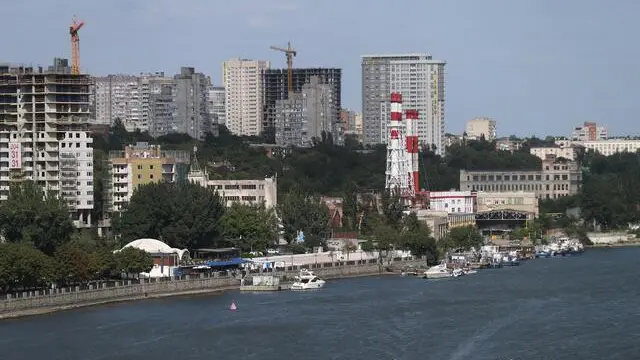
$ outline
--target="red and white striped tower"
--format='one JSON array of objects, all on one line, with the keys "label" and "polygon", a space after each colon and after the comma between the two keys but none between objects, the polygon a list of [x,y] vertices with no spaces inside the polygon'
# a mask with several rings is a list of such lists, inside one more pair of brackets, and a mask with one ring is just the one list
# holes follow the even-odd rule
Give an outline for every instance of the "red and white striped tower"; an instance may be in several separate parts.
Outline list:
[{"label": "red and white striped tower", "polygon": [[406,147],[409,165],[409,179],[410,185],[414,190],[414,192],[420,192],[419,177],[419,167],[418,163],[419,159],[418,140],[417,126],[418,122],[419,114],[418,110],[406,110],[405,114],[406,120]]},{"label": "red and white striped tower", "polygon": [[388,131],[387,152],[386,181],[385,187],[388,191],[404,197],[413,197],[413,190],[410,186],[409,179],[407,175],[410,170],[405,144],[404,129],[405,127],[402,120],[402,95],[399,93],[391,93],[390,111],[391,118],[387,127]]}]

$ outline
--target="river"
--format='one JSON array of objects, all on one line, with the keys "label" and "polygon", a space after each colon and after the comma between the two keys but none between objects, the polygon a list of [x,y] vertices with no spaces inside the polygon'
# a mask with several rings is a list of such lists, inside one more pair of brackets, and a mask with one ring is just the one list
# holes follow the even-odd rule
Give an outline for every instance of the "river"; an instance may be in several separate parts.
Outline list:
[{"label": "river", "polygon": [[[396,276],[374,277],[330,281],[322,291],[304,293],[289,292],[254,294],[227,293],[220,295],[166,298],[79,309],[45,315],[0,321],[0,358],[4,360],[34,359],[63,360],[134,359],[279,359],[342,359],[346,360],[373,359],[472,359],[476,360],[543,359],[640,359],[640,286],[636,277],[640,248],[590,249],[582,256],[533,260],[516,267],[486,270],[467,277],[433,280]],[[239,311],[233,312],[227,309],[234,299]]]}]

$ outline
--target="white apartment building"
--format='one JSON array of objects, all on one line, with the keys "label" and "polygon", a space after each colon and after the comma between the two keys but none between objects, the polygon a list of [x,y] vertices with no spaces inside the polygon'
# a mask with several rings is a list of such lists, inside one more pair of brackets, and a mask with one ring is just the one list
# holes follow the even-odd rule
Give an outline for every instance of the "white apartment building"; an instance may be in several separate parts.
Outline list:
[{"label": "white apartment building", "polygon": [[446,212],[449,214],[454,213],[475,213],[476,193],[469,191],[435,191],[429,193],[429,198],[430,210]]},{"label": "white apartment building", "polygon": [[578,145],[582,146],[587,150],[593,150],[603,155],[608,156],[618,153],[623,152],[627,152],[634,153],[640,150],[640,140],[611,139],[606,140],[588,141],[581,141]]},{"label": "white apartment building", "polygon": [[417,110],[419,114],[418,127],[418,137],[421,145],[436,145],[438,155],[444,154],[443,140],[445,129],[445,61],[434,60],[430,54],[412,54],[370,55],[362,56],[362,64],[363,106],[362,104],[364,141],[368,144],[386,143],[388,134],[386,129],[390,116],[390,93],[395,92],[401,93],[403,97],[403,109]]},{"label": "white apartment building", "polygon": [[575,160],[576,154],[576,149],[571,146],[566,147],[536,147],[530,148],[530,154],[538,157],[542,160],[545,160],[549,155],[553,155],[558,158],[564,158],[570,160]]},{"label": "white apartment building", "polygon": [[94,77],[93,93],[95,110],[95,119],[97,124],[111,125],[118,117],[132,132],[137,127],[140,120],[141,112],[140,96],[138,89],[138,77],[129,75],[110,75],[102,77]]},{"label": "white apartment building", "polygon": [[77,227],[90,227],[93,205],[93,157],[92,140],[89,130],[91,112],[90,108],[91,78],[87,75],[71,75],[67,59],[54,59],[54,65],[47,70],[19,65],[0,65],[0,131],[0,201],[8,199],[10,183],[30,180],[41,186],[48,195],[58,196],[67,203],[72,220]]},{"label": "white apartment building", "polygon": [[488,141],[492,141],[496,139],[497,135],[496,126],[496,121],[490,118],[484,117],[477,117],[473,119],[466,122],[465,132],[468,138],[480,139],[483,138]]},{"label": "white apartment building", "polygon": [[231,59],[223,63],[223,79],[225,91],[225,117],[226,125],[230,132],[236,135],[243,136],[258,136],[262,131],[263,86],[262,71],[271,67],[268,61],[241,59]]}]

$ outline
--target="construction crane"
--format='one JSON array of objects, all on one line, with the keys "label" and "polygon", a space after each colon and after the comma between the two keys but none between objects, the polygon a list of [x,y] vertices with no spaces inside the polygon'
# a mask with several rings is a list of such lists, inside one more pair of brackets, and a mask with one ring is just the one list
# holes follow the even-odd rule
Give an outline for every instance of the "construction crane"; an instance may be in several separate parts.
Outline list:
[{"label": "construction crane", "polygon": [[293,91],[293,83],[292,78],[293,74],[292,71],[293,63],[293,59],[297,54],[296,50],[292,48],[289,41],[287,49],[282,48],[274,46],[269,47],[273,50],[284,52],[286,56],[287,61],[288,73],[288,92],[290,95]]},{"label": "construction crane", "polygon": [[84,25],[84,21],[78,21],[74,15],[72,23],[69,29],[69,31],[71,38],[72,60],[72,66],[71,68],[72,74],[76,75],[80,74],[80,62],[79,43],[79,39],[78,32],[82,27]]}]

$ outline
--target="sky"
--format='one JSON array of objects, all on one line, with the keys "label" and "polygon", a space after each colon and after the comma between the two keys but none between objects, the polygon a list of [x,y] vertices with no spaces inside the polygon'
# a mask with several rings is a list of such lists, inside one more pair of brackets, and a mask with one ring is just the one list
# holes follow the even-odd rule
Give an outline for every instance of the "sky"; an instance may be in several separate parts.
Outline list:
[{"label": "sky", "polygon": [[234,1],[212,0],[23,0],[3,2],[0,30],[5,34],[0,62],[49,65],[54,57],[70,57],[68,27],[74,14],[87,23],[80,33],[81,69],[93,75],[163,71],[168,74],[178,73],[181,66],[191,66],[211,76],[215,85],[221,84],[222,61],[235,57],[270,60],[273,68],[286,67],[284,54],[268,49],[272,45],[285,47],[289,40],[298,52],[293,67],[337,67],[343,69],[342,106],[361,112],[361,54],[423,52],[446,62],[446,132],[462,133],[466,121],[476,116],[487,116],[497,120],[498,135],[569,135],[572,128],[588,120],[607,126],[611,135],[639,135],[640,102],[638,98],[640,45],[634,34],[640,34],[640,22],[635,21],[640,9],[639,0],[366,0],[244,0]]}]

